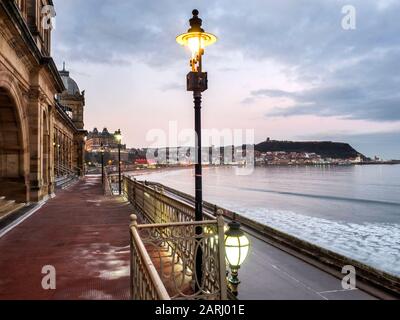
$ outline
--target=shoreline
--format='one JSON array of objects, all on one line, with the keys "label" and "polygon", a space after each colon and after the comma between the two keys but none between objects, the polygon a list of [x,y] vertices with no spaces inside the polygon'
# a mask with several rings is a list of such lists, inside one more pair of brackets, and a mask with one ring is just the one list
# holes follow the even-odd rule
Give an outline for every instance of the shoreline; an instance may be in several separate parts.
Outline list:
[{"label": "shoreline", "polygon": [[[366,166],[371,165],[376,166],[383,165],[387,165],[391,166],[396,165],[400,165],[400,160],[393,160],[395,161],[375,162],[368,162],[349,164],[340,164],[336,163],[324,164],[261,164],[263,165],[258,164],[254,166],[255,168],[272,167],[341,167],[362,166]],[[124,174],[129,173],[134,173],[138,176],[145,175],[151,173],[155,173],[171,171],[180,170],[194,170],[195,166],[191,165],[182,166],[177,165],[173,166],[168,166],[156,168],[134,168],[127,170],[122,170]],[[203,169],[218,168],[243,167],[245,166],[235,164],[230,165],[203,165]],[[118,172],[109,172],[110,175],[118,174]]]},{"label": "shoreline", "polygon": [[[332,167],[371,166],[380,166],[378,165],[389,166],[400,165],[400,161],[396,161],[380,162],[374,162],[351,164],[273,164],[255,165],[254,168],[272,168],[283,167],[287,168],[304,167]],[[194,164],[189,166],[168,166],[156,168],[134,168],[127,170],[122,170],[122,174],[127,174],[131,176],[139,176],[151,174],[155,173],[159,173],[171,171],[184,170],[194,170]],[[242,167],[239,165],[204,165],[202,169],[219,168],[223,168]],[[114,175],[118,175],[118,171],[109,171],[108,175],[112,176]]]}]

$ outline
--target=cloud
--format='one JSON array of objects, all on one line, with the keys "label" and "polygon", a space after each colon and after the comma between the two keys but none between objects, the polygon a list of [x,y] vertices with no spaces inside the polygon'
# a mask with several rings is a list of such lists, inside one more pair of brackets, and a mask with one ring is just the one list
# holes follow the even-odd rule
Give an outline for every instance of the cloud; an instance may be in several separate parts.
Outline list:
[{"label": "cloud", "polygon": [[182,91],[186,90],[186,89],[184,85],[184,84],[175,82],[169,83],[168,83],[164,85],[159,89],[164,92],[169,91],[173,91],[178,90],[182,92]]},{"label": "cloud", "polygon": [[167,0],[161,2],[157,1],[129,0],[120,1],[102,0],[70,0],[68,1],[55,1],[57,13],[57,26],[55,48],[56,55],[63,56],[69,60],[106,64],[112,64],[129,65],[133,60],[143,62],[152,66],[162,67],[171,63],[172,57],[176,57],[181,50],[178,45],[174,43],[175,37],[180,31],[184,31],[187,23],[180,18],[180,13],[190,14],[191,10],[184,10],[188,5],[176,5],[175,1]]},{"label": "cloud", "polygon": [[[144,0],[71,0],[65,1],[55,0],[57,15],[57,28],[54,41],[54,56],[67,62],[127,66],[135,62],[149,66],[157,72],[162,69],[170,68],[172,76],[166,78],[171,84],[157,83],[154,87],[158,90],[168,91],[178,89],[175,75],[181,72],[187,53],[175,43],[175,36],[187,30],[191,10],[198,6],[205,28],[219,37],[219,41],[207,57],[207,67],[213,64],[214,70],[219,70],[224,82],[219,82],[220,86],[232,91],[230,95],[222,96],[218,101],[221,107],[235,99],[245,105],[263,105],[264,99],[272,97],[276,107],[268,110],[267,117],[287,117],[299,115],[312,115],[384,122],[400,120],[400,43],[398,39],[400,32],[400,1],[352,0],[351,4],[357,9],[357,29],[346,31],[341,28],[342,6],[349,4],[347,0],[280,0],[254,0],[250,1],[232,0],[177,1],[173,0],[152,1]],[[274,81],[269,65],[275,65],[286,80],[266,85],[266,80]],[[141,80],[139,94],[154,83],[139,72],[134,76]],[[250,112],[245,113],[235,109],[231,118],[248,119]],[[229,84],[230,79],[244,82],[240,89]],[[257,78],[247,67],[258,65]],[[251,121],[260,116],[251,107]],[[120,83],[115,83],[115,91],[119,91]],[[285,98],[280,106],[278,98]],[[267,110],[261,110],[261,117]]]},{"label": "cloud", "polygon": [[293,102],[291,107],[282,107],[278,106],[268,113],[267,116],[290,116],[305,115],[338,116],[350,119],[360,119],[376,121],[400,121],[400,93],[398,89],[400,85],[400,63],[400,47],[391,49],[379,49],[373,50],[363,57],[347,63],[343,68],[339,68],[324,75],[324,79],[310,89],[293,92],[277,89],[261,89],[251,92],[248,101],[253,101],[264,97],[277,98],[288,98]]},{"label": "cloud", "polygon": [[[385,10],[381,10],[382,4],[378,5],[376,0],[353,0],[352,4],[356,7],[358,16],[357,31],[345,31],[341,28],[342,8],[346,1],[289,0],[275,1],[255,0],[248,2],[237,0],[205,0],[199,7],[201,16],[205,19],[204,26],[218,35],[222,58],[229,51],[239,52],[247,57],[255,59],[271,59],[285,63],[290,68],[296,68],[296,72],[307,74],[327,64],[336,63],[341,59],[368,52],[374,47],[392,47],[396,45],[395,40],[400,30],[397,21],[400,5],[393,1],[385,1],[384,5]],[[173,62],[178,55],[183,55],[182,50],[174,42],[175,36],[187,29],[191,10],[200,4],[196,1],[187,1],[183,2],[172,0],[155,1],[139,0],[85,0],[71,0],[67,1],[55,0],[57,14],[57,35],[63,45],[55,48],[71,58],[102,63],[128,63],[132,58],[141,60],[150,65],[160,66]]]},{"label": "cloud", "polygon": [[266,89],[259,89],[261,90],[252,91],[252,96],[257,97],[264,97],[262,96],[271,97],[275,97],[284,98],[282,97],[289,98],[294,98],[299,95],[295,92],[290,92],[282,90]]},{"label": "cloud", "polygon": [[396,121],[400,120],[400,94],[395,93],[394,89],[383,94],[380,88],[375,88],[373,84],[366,86],[362,86],[349,84],[348,86],[324,87],[324,86],[298,92],[287,92],[279,90],[260,90],[253,93],[253,97],[273,97],[288,98],[293,101],[293,105],[285,108],[278,107],[267,113],[267,116],[289,116],[308,115],[331,116],[337,116],[352,119],[357,119],[379,121]]}]

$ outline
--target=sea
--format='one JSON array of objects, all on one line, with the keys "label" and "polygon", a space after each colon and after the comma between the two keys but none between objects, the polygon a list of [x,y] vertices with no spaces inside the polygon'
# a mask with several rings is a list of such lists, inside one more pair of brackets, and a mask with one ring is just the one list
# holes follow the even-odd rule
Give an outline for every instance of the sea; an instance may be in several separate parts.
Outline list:
[{"label": "sea", "polygon": [[[297,166],[257,167],[249,174],[239,174],[236,167],[208,167],[203,169],[203,196],[205,200],[241,214],[256,221],[361,262],[396,276],[400,276],[400,165],[359,165],[355,166]],[[194,194],[194,169],[179,169],[141,175],[137,179],[158,182],[189,194]]]}]

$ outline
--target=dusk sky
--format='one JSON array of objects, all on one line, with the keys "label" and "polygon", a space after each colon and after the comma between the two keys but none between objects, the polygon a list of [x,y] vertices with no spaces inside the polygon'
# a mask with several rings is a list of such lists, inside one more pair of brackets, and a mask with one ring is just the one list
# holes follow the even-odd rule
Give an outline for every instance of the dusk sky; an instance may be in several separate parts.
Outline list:
[{"label": "dusk sky", "polygon": [[[369,156],[379,155],[387,159],[400,158],[400,1],[392,0],[312,0],[187,1],[167,0],[136,1],[128,0],[55,0],[55,7],[57,14],[53,43],[53,55],[60,70],[63,60],[82,91],[86,89],[85,129],[109,127],[110,131],[120,128],[124,135],[124,142],[131,147],[144,147],[150,145],[145,136],[150,129],[168,129],[169,121],[177,121],[179,129],[193,128],[193,96],[185,88],[185,77],[188,71],[189,52],[175,42],[175,36],[187,31],[192,9],[198,8],[206,30],[217,35],[220,41],[205,50],[204,66],[209,75],[209,89],[203,97],[203,128],[255,129],[256,142],[264,141],[268,137],[278,140],[331,140],[351,143],[359,151]],[[356,8],[356,30],[342,29],[342,7],[349,4]]]}]

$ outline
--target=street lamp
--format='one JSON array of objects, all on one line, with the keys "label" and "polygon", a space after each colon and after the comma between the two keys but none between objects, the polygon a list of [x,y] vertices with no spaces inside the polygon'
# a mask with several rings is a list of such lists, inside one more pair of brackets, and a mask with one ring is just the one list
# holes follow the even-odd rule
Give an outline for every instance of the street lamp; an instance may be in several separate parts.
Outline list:
[{"label": "street lamp", "polygon": [[[202,71],[202,57],[205,51],[205,47],[217,42],[216,36],[205,32],[202,28],[202,21],[198,16],[200,12],[196,9],[192,11],[193,17],[189,20],[190,28],[187,33],[179,35],[176,40],[179,44],[188,47],[191,52],[190,66],[192,71],[187,74],[187,91],[193,92],[195,113],[195,123],[196,143],[195,148],[196,152],[195,171],[195,221],[203,221],[202,206],[202,175],[201,132],[201,104],[202,92],[206,91],[208,87],[207,73]],[[197,279],[202,283],[202,259],[203,255],[200,245],[196,255],[196,271]],[[196,236],[202,235],[202,227],[196,227]]]},{"label": "street lamp", "polygon": [[[195,9],[192,11],[193,17],[189,22],[191,27],[188,32],[180,35],[176,38],[177,43],[184,46],[189,48],[192,54],[190,65],[193,72],[202,74],[202,56],[204,55],[204,51],[205,47],[213,44],[217,41],[217,37],[211,33],[207,33],[201,28],[202,24],[202,20],[198,17],[199,11]],[[204,90],[200,90],[201,92],[206,90],[208,88],[204,88]],[[192,89],[187,91],[193,91]]]},{"label": "street lamp", "polygon": [[238,291],[238,286],[240,283],[238,276],[238,271],[245,260],[249,252],[250,243],[247,237],[241,229],[241,224],[233,220],[229,225],[229,229],[225,232],[225,244],[226,260],[229,265],[231,270],[231,274],[228,279],[232,293],[237,295]]},{"label": "street lamp", "polygon": [[121,131],[119,128],[115,133],[114,135],[116,140],[118,143],[118,162],[119,182],[119,195],[123,194],[122,193],[121,184],[121,146],[122,136]]},{"label": "street lamp", "polygon": [[102,174],[102,185],[104,185],[104,157],[105,149],[103,145],[103,143],[101,143],[101,147],[100,150],[101,154],[101,158]]}]

